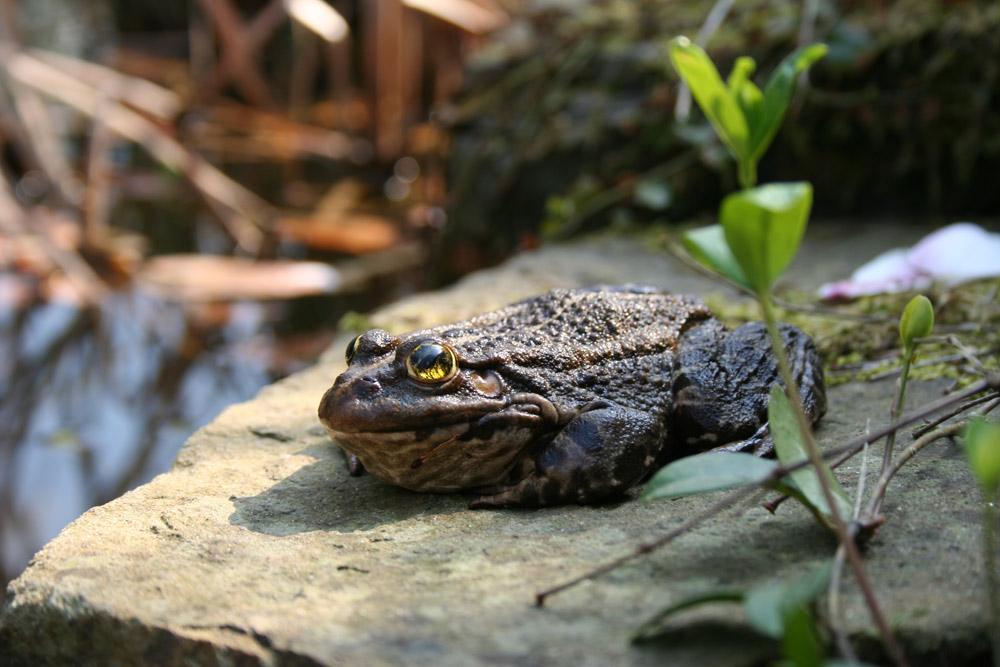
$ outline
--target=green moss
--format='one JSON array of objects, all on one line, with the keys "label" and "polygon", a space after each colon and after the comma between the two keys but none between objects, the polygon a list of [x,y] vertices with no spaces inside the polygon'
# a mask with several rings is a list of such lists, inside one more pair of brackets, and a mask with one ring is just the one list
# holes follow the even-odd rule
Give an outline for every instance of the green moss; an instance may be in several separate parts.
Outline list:
[{"label": "green moss", "polygon": [[355,311],[347,311],[340,319],[337,326],[339,331],[361,333],[373,328],[373,326],[369,316]]},{"label": "green moss", "polygon": [[[852,380],[868,380],[882,377],[900,366],[901,342],[898,332],[899,318],[906,305],[916,292],[867,296],[849,304],[817,305],[814,294],[787,289],[781,293],[781,302],[792,307],[779,307],[779,318],[808,332],[814,339],[825,361],[828,385],[836,385]],[[961,351],[946,337],[953,334],[965,346],[976,353],[975,357],[987,370],[1000,370],[1000,302],[996,297],[1000,290],[1000,278],[949,288],[936,287],[924,292],[935,306],[935,329],[930,339],[918,346],[910,377],[917,379],[953,378],[959,386],[966,386],[978,379],[965,358],[924,365],[934,359],[956,357]],[[705,301],[720,318],[731,327],[760,317],[757,304],[749,299],[731,299],[720,292],[705,295]]]}]

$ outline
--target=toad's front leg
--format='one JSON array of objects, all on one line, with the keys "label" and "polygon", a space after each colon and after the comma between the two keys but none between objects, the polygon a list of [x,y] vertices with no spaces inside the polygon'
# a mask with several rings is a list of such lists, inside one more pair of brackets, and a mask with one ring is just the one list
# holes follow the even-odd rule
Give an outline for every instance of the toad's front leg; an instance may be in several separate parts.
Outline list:
[{"label": "toad's front leg", "polygon": [[470,508],[537,507],[571,503],[593,504],[619,495],[640,481],[653,464],[663,441],[663,428],[658,420],[646,413],[626,408],[603,401],[597,401],[585,407],[568,422],[534,460],[534,468],[523,480],[470,502]]}]

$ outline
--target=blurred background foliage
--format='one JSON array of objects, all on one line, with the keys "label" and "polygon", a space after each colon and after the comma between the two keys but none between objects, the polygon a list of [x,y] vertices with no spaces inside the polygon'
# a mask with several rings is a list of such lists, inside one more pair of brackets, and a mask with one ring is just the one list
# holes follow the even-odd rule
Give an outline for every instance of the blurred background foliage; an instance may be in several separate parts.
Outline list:
[{"label": "blurred background foliage", "polygon": [[[683,125],[675,118],[677,79],[666,58],[666,42],[678,33],[695,36],[715,2],[668,0],[655,2],[608,1],[536,3],[536,10],[519,15],[510,29],[494,37],[469,65],[463,94],[445,113],[454,135],[450,182],[456,249],[486,238],[503,252],[516,245],[531,245],[539,231],[560,235],[611,224],[688,220],[712,215],[721,196],[735,188],[732,160],[700,116]],[[997,2],[905,0],[889,2],[797,2],[782,0],[745,0],[735,3],[706,47],[725,77],[736,57],[748,54],[757,60],[759,81],[803,39],[828,43],[831,53],[815,65],[773,147],[761,164],[761,181],[803,179],[815,184],[815,217],[880,215],[934,219],[998,214],[1000,195],[995,185],[1000,166],[1000,6]],[[815,18],[804,17],[810,4]]]},{"label": "blurred background foliage", "polygon": [[705,46],[724,73],[739,54],[755,57],[761,77],[800,42],[825,41],[831,53],[814,67],[775,143],[760,166],[761,180],[808,179],[816,186],[816,215],[940,219],[1000,212],[1000,85],[1000,5],[994,0],[739,0],[165,0],[149,4],[114,0],[0,0],[0,584],[19,572],[34,552],[72,518],[165,470],[187,435],[231,402],[248,399],[264,384],[313,362],[332,338],[342,317],[497,261],[518,249],[588,230],[706,219],[734,186],[732,161],[697,111],[679,121],[677,82],[666,56],[666,43],[679,32],[695,36],[713,9],[732,5]]}]

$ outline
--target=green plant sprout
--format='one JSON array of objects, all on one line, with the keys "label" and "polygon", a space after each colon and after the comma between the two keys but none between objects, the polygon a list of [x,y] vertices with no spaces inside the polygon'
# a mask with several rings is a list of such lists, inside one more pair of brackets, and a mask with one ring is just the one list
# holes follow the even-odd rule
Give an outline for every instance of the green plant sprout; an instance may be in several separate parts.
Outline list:
[{"label": "green plant sprout", "polygon": [[[783,61],[762,93],[748,78],[755,66],[751,58],[739,58],[726,86],[704,51],[683,37],[671,41],[670,58],[715,129],[739,161],[743,190],[726,196],[720,208],[720,223],[685,235],[684,244],[697,259],[757,297],[779,367],[780,375],[791,401],[782,390],[773,391],[768,414],[778,458],[783,464],[793,464],[808,456],[815,469],[802,469],[784,484],[792,496],[799,499],[830,528],[840,523],[838,509],[849,509],[846,494],[820,457],[803,410],[778,330],[771,293],[774,285],[799,249],[811,209],[812,187],[808,182],[777,183],[749,188],[756,180],[756,163],[769,145],[791,101],[795,76],[827,52],[824,44],[801,48]],[[675,485],[678,461],[653,476],[646,497],[657,497],[664,479]],[[708,463],[721,464],[725,459],[713,458]]]},{"label": "green plant sprout", "polygon": [[[904,406],[907,381],[911,364],[915,356],[917,339],[929,336],[933,328],[934,320],[933,306],[926,296],[917,295],[908,303],[901,317],[899,329],[904,348],[903,352],[902,365],[890,414],[890,421],[896,421]],[[881,475],[886,475],[891,463],[896,434],[894,430],[888,435],[883,455]],[[880,512],[884,494],[874,496],[869,517],[876,517]]]},{"label": "green plant sprout", "polygon": [[[756,187],[758,161],[769,146],[791,102],[796,75],[827,53],[825,45],[813,45],[797,50],[782,62],[762,92],[748,79],[756,66],[751,58],[739,58],[725,85],[705,51],[681,36],[670,43],[670,59],[720,137],[737,159],[739,181],[744,190],[725,197],[720,208],[719,225],[684,236],[684,243],[699,260],[755,295],[759,303],[784,388],[773,387],[768,414],[777,457],[787,467],[807,458],[811,466],[801,468],[780,483],[837,534],[890,656],[897,665],[906,661],[878,604],[846,519],[850,517],[850,503],[821,454],[804,411],[779,331],[771,293],[774,285],[798,251],[812,206],[812,187],[808,182],[777,183]],[[653,498],[662,478],[676,482],[677,462],[664,468],[651,480],[647,494]],[[808,646],[807,636],[786,644],[792,646]],[[701,475],[707,486],[715,485],[710,476]]]},{"label": "green plant sprout", "polygon": [[727,81],[723,82],[716,68],[704,50],[682,35],[670,41],[668,48],[669,57],[675,69],[689,87],[693,96],[721,139],[737,159],[740,187],[749,188],[756,184],[758,162],[770,145],[790,105],[797,75],[828,53],[826,44],[813,44],[798,49],[781,62],[762,91],[750,79],[757,66],[752,58],[742,57],[737,60]]}]

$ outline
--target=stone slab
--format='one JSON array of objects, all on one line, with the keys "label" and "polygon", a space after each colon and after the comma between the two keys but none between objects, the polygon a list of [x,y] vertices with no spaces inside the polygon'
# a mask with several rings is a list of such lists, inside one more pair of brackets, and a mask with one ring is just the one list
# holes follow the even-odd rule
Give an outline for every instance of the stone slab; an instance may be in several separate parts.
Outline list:
[{"label": "stone slab", "polygon": [[[342,456],[315,419],[318,399],[342,368],[343,339],[316,366],[265,389],[251,402],[232,406],[190,439],[167,474],[79,518],[36,555],[25,572],[11,584],[0,620],[0,662],[5,664],[441,665],[751,665],[770,657],[774,648],[741,626],[738,608],[722,608],[679,621],[667,638],[637,646],[628,637],[641,621],[683,596],[715,587],[746,586],[803,572],[831,554],[836,544],[803,510],[787,503],[773,516],[752,503],[710,521],[663,550],[553,598],[545,608],[533,607],[534,593],[594,567],[679,524],[715,497],[690,498],[651,504],[631,500],[603,506],[473,512],[465,509],[470,496],[417,494],[346,474]],[[932,445],[890,487],[885,524],[867,550],[866,561],[880,597],[914,663],[955,664],[983,658],[988,652],[977,490],[954,442]],[[634,241],[599,239],[528,252],[497,269],[476,274],[450,289],[401,302],[375,315],[379,324],[407,328],[468,315],[553,286],[639,282],[698,292],[721,289],[667,256],[650,252]],[[820,434],[823,443],[844,441],[866,425],[884,423],[893,388],[890,382],[835,386]],[[871,646],[871,621],[850,578],[843,586],[847,628]],[[910,389],[913,403],[938,396],[942,386],[926,383]],[[838,475],[850,491],[860,468],[852,461]],[[796,271],[805,285],[818,278],[808,261]]]}]

